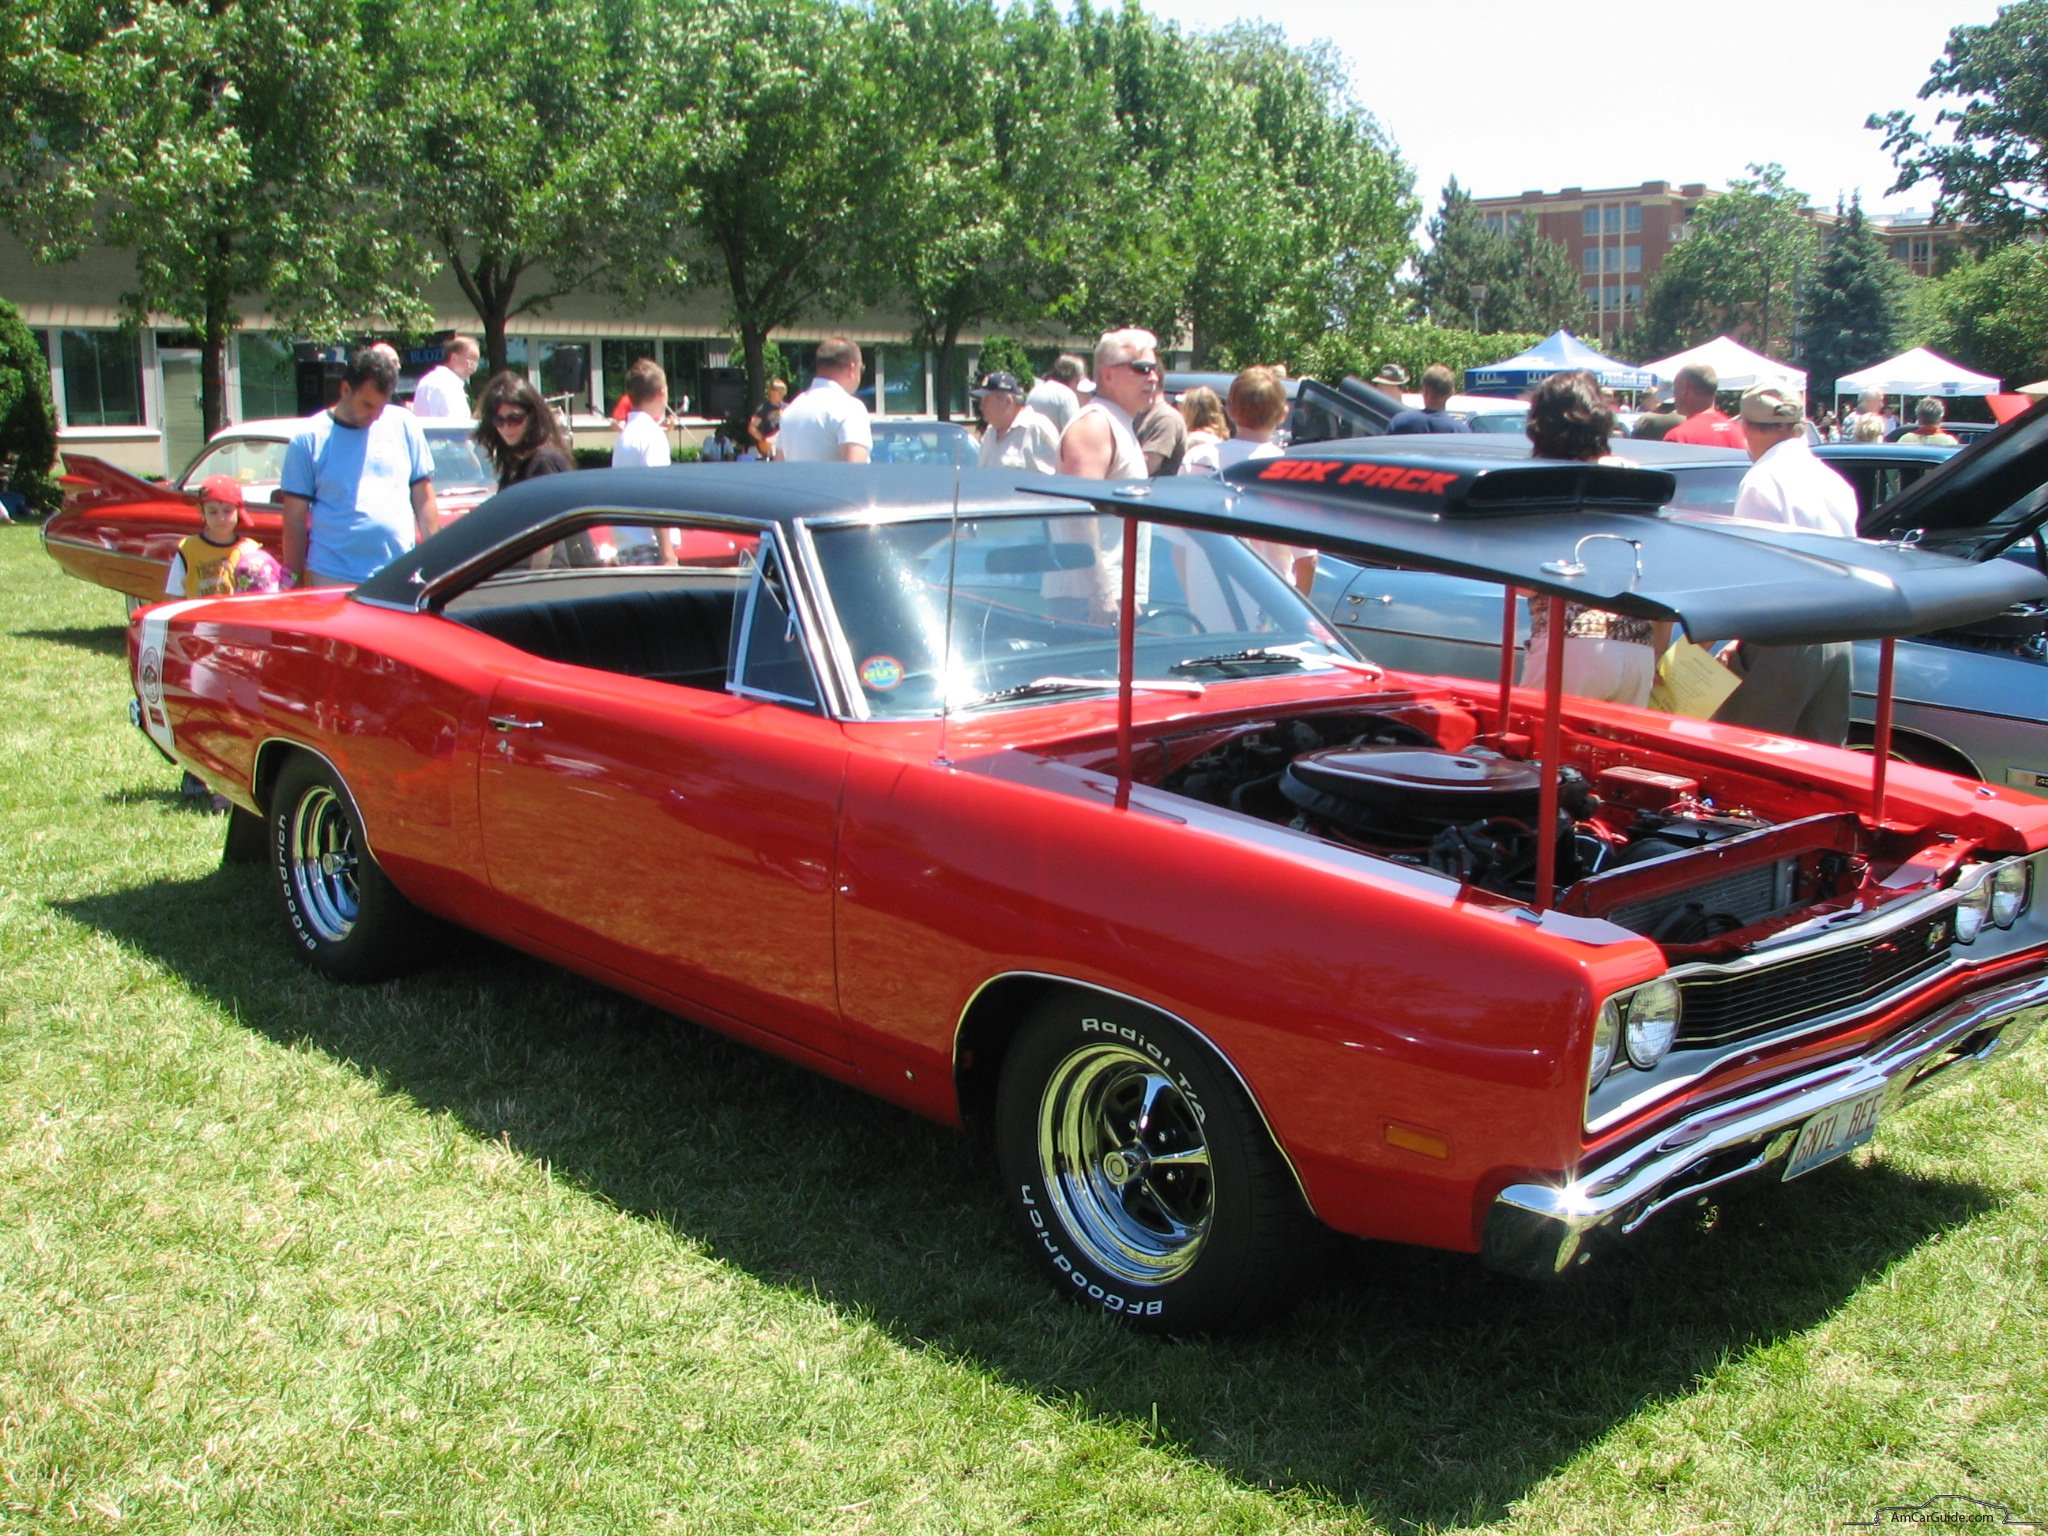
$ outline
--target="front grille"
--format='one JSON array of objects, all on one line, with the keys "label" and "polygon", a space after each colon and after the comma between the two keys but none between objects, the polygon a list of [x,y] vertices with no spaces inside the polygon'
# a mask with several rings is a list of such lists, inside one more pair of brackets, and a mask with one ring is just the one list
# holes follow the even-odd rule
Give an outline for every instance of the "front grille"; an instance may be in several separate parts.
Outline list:
[{"label": "front grille", "polygon": [[1680,1047],[1720,1045],[1758,1036],[1870,1002],[1948,963],[1953,937],[1950,914],[1944,911],[1881,937],[1731,975],[1699,975],[1680,979],[1682,1010],[1678,1041]]}]

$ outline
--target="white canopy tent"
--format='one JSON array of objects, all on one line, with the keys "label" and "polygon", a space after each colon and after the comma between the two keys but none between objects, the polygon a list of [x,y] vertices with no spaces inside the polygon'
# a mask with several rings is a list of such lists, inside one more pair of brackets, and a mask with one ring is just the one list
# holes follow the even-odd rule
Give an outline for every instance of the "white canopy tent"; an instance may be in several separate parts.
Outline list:
[{"label": "white canopy tent", "polygon": [[1643,368],[1665,383],[1671,382],[1682,367],[1704,364],[1713,368],[1718,378],[1718,387],[1723,390],[1743,390],[1760,383],[1804,391],[1807,380],[1806,372],[1778,362],[1724,335],[1669,357],[1643,364]]},{"label": "white canopy tent", "polygon": [[1874,390],[1890,395],[1958,397],[1992,395],[2000,392],[2001,379],[1974,373],[1924,348],[1915,348],[1894,358],[1840,378],[1837,382],[1838,395],[1855,395]]}]

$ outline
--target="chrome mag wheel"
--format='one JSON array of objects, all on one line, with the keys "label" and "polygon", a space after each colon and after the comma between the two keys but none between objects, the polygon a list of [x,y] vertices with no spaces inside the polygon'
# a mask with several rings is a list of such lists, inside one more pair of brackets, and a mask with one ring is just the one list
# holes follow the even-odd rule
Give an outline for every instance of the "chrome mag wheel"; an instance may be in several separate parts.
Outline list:
[{"label": "chrome mag wheel", "polygon": [[1037,1150],[1046,1189],[1063,1225],[1089,1261],[1126,1282],[1154,1286],[1174,1280],[1193,1267],[1208,1238],[1214,1213],[1214,1181],[1202,1121],[1188,1100],[1152,1059],[1127,1046],[1104,1043],[1078,1048],[1060,1062],[1042,1087],[1037,1120]]},{"label": "chrome mag wheel", "polygon": [[304,916],[320,940],[337,944],[347,939],[357,923],[360,910],[354,830],[346,808],[337,794],[325,785],[315,784],[299,797],[291,811],[285,852],[287,876]]}]

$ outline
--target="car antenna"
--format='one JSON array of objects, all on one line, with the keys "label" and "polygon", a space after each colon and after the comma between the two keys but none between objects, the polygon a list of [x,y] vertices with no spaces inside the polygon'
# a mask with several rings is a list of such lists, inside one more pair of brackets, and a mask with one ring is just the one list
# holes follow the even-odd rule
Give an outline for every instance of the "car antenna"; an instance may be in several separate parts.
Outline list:
[{"label": "car antenna", "polygon": [[954,465],[952,502],[949,521],[948,568],[943,644],[938,673],[941,696],[941,710],[937,751],[933,761],[933,766],[949,768],[953,765],[946,752],[951,693],[951,655],[958,546],[961,468],[957,461]]}]

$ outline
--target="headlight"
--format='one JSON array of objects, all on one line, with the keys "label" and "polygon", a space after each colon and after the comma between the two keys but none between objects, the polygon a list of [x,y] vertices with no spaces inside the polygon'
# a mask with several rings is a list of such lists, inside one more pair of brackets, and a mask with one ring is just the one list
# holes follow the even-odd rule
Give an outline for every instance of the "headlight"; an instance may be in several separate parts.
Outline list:
[{"label": "headlight", "polygon": [[1667,1054],[1675,1040],[1680,1018],[1680,993],[1676,983],[1668,979],[1659,979],[1646,984],[1628,995],[1625,1008],[1625,1041],[1628,1058],[1636,1067],[1646,1070],[1654,1067]]},{"label": "headlight", "polygon": [[2016,861],[1999,867],[1990,882],[1990,919],[2000,929],[2010,928],[2027,909],[2030,895],[2030,865],[2024,861]]},{"label": "headlight", "polygon": [[1992,904],[1991,882],[1987,880],[1979,883],[1959,899],[1954,914],[1956,940],[1964,944],[1971,943],[1980,933],[1990,915]]},{"label": "headlight", "polygon": [[1596,1022],[1588,1074],[1588,1091],[1597,1086],[1613,1066],[1621,1031],[1620,1009],[1616,1000],[1611,998],[1602,1003]]}]

